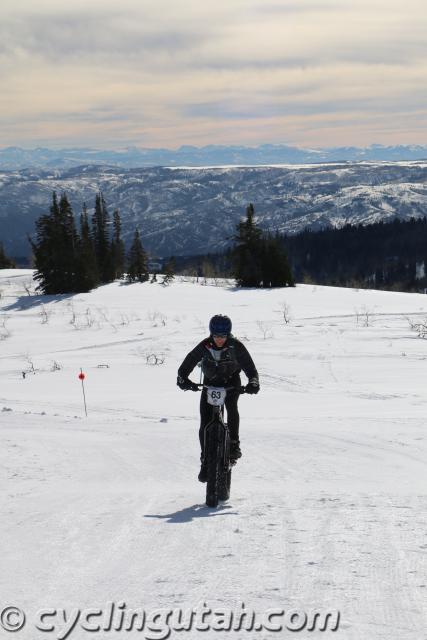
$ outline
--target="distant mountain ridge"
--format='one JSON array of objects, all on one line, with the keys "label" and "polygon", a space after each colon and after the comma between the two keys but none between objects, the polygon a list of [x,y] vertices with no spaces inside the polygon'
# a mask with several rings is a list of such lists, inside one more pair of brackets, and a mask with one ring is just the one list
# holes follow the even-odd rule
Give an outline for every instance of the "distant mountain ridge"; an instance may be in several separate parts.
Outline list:
[{"label": "distant mountain ridge", "polygon": [[294,164],[353,161],[402,161],[427,159],[427,146],[415,145],[404,145],[392,146],[372,145],[366,148],[344,147],[317,149],[307,149],[281,144],[266,144],[255,147],[210,145],[202,147],[182,146],[178,150],[129,147],[122,150],[100,150],[89,148],[77,148],[51,149],[47,148],[25,149],[18,147],[7,147],[0,150],[0,168],[7,169],[44,168],[70,168],[85,164],[104,164],[125,168],[138,168],[150,166],[194,166]]},{"label": "distant mountain ridge", "polygon": [[124,240],[129,242],[135,227],[139,226],[144,244],[151,253],[159,256],[176,255],[190,255],[221,250],[229,245],[237,223],[244,214],[248,203],[253,201],[260,226],[273,231],[296,233],[305,228],[339,227],[346,223],[367,224],[397,217],[405,219],[427,215],[427,162],[380,163],[343,163],[280,167],[172,168],[159,167],[132,169],[91,165],[61,170],[32,169],[0,172],[0,238],[8,255],[29,255],[28,234],[34,234],[34,221],[49,209],[53,190],[67,192],[77,218],[85,201],[92,212],[96,193],[102,190],[110,213],[117,207],[121,213]]}]

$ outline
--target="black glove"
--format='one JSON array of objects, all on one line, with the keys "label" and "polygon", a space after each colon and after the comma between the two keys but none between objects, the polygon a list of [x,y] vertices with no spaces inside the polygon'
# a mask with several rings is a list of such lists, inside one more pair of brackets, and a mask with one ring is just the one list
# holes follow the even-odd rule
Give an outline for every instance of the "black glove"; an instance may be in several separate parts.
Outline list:
[{"label": "black glove", "polygon": [[194,383],[187,378],[184,378],[178,375],[177,380],[177,384],[180,389],[185,391],[187,390],[198,391],[199,389],[198,384]]},{"label": "black glove", "polygon": [[257,378],[251,378],[245,388],[245,392],[248,394],[256,394],[258,393],[260,389],[259,382]]}]

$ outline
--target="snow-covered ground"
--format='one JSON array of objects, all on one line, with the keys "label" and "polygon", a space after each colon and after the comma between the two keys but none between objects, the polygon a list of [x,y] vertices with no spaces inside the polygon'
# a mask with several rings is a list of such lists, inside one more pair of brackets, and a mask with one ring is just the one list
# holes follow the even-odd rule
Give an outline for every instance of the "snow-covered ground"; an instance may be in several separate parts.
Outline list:
[{"label": "snow-covered ground", "polygon": [[[302,632],[297,636],[373,640],[421,640],[427,637],[427,393],[426,389],[427,343],[411,331],[408,320],[427,318],[427,296],[299,285],[270,291],[236,290],[230,286],[177,281],[167,288],[159,284],[109,285],[90,293],[52,298],[30,295],[31,271],[0,271],[0,346],[1,522],[0,622],[17,621],[17,614],[1,614],[5,606],[17,606],[26,612],[26,627],[12,635],[0,629],[0,637],[34,640],[61,637],[58,617],[45,618],[46,626],[54,620],[53,633],[34,628],[41,608],[73,609],[104,608],[110,602],[127,609],[192,608],[204,601],[209,608],[252,609],[261,615],[269,609],[341,611],[338,631]],[[198,395],[176,388],[176,370],[186,353],[204,336],[210,315],[220,312],[232,316],[235,334],[244,341],[259,368],[262,391],[257,397],[243,396],[240,401],[243,458],[234,470],[231,500],[215,510],[204,507],[204,485],[198,483]],[[292,631],[193,631],[171,631],[172,638],[259,638],[296,637]],[[87,631],[76,623],[70,639],[166,637],[159,631]],[[88,415],[84,415],[79,369],[84,370]],[[287,325],[282,317],[284,303],[291,318]]]}]

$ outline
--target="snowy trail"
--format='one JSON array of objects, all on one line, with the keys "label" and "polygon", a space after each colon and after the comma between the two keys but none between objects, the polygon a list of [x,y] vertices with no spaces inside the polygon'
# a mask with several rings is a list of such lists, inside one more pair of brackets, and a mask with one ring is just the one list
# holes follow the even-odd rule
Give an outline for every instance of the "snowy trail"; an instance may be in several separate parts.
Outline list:
[{"label": "snowy trail", "polygon": [[[304,287],[267,298],[263,292],[247,292],[230,299],[227,289],[199,287],[194,301],[194,286],[184,282],[165,289],[141,289],[150,299],[136,302],[131,288],[123,305],[141,319],[122,327],[120,340],[109,325],[78,331],[70,328],[65,307],[58,307],[49,327],[38,323],[24,311],[8,313],[11,336],[2,341],[0,408],[0,493],[2,556],[0,600],[24,608],[29,622],[40,607],[94,607],[124,600],[129,608],[194,607],[201,601],[237,610],[242,602],[260,614],[274,607],[304,611],[338,609],[342,616],[339,631],[314,632],[308,636],[354,640],[421,640],[427,633],[427,454],[425,378],[427,342],[413,338],[402,315],[419,312],[425,297]],[[197,394],[180,394],[174,386],[176,367],[193,342],[195,317],[212,296],[212,307],[229,305],[236,326],[242,325],[261,374],[262,392],[255,398],[241,397],[243,458],[233,472],[231,500],[214,511],[204,506],[204,487],[198,483]],[[162,343],[167,356],[163,366],[149,367],[131,342],[141,330],[150,348]],[[383,314],[371,326],[361,327],[344,312],[353,308],[355,296],[359,306],[373,300]],[[114,308],[124,293],[108,287],[88,295],[79,303],[83,312],[89,303]],[[24,343],[36,345],[32,355],[40,370],[23,381],[16,358]],[[282,326],[275,310],[284,295],[291,300],[295,320],[288,326]],[[82,363],[87,373],[88,419],[83,417],[77,372]],[[264,630],[226,634],[235,638],[275,638],[295,635]],[[321,306],[342,315],[319,327],[312,324]],[[31,640],[57,635],[38,632],[29,625],[13,637]],[[143,315],[148,305],[167,316],[165,326]],[[61,371],[49,371],[49,354],[62,351]],[[256,326],[259,319],[270,325],[272,336],[266,340]],[[98,636],[76,628],[70,636],[79,640]],[[218,638],[217,630],[202,633],[204,638]],[[200,637],[195,631],[170,637]],[[100,361],[109,363],[109,369],[97,369]],[[144,637],[136,631],[125,637]]]},{"label": "snowy trail", "polygon": [[[112,599],[151,608],[195,605],[201,600],[226,606],[243,600],[261,612],[278,603],[287,608],[336,607],[343,612],[345,638],[389,638],[392,628],[402,637],[415,638],[424,624],[425,577],[427,568],[426,496],[394,495],[391,484],[407,471],[407,453],[385,451],[383,446],[310,433],[292,430],[282,451],[279,447],[277,429],[266,434],[274,444],[258,456],[257,430],[251,425],[246,434],[247,457],[234,474],[232,499],[216,512],[203,506],[203,488],[194,481],[197,457],[193,439],[193,425],[187,425],[184,443],[180,433],[168,433],[168,451],[156,444],[157,460],[146,445],[164,439],[166,427],[146,426],[142,432],[134,423],[124,424],[121,432],[113,425],[91,424],[92,430],[77,430],[68,422],[58,426],[51,418],[20,429],[27,416],[15,421],[2,434],[9,444],[8,467],[12,487],[19,480],[20,491],[14,494],[2,491],[2,510],[11,505],[2,539],[8,553],[4,563],[5,575],[15,575],[15,588],[8,587],[8,599],[30,609],[63,602],[74,606],[93,605]],[[27,595],[29,566],[37,581],[37,594]],[[395,478],[378,474],[378,466],[385,457]],[[337,453],[344,441],[347,456],[337,464]],[[353,479],[354,469],[366,469],[365,478]],[[418,460],[419,474],[425,473],[425,460]],[[28,463],[14,476],[24,458]],[[158,469],[174,470],[162,476]]]}]

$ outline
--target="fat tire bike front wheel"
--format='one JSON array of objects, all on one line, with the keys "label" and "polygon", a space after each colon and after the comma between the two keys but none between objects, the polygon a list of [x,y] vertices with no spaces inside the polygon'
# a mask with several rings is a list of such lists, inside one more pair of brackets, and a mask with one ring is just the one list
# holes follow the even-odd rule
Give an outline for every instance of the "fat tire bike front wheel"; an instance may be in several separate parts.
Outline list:
[{"label": "fat tire bike front wheel", "polygon": [[228,500],[230,496],[231,474],[231,468],[229,455],[230,447],[230,441],[227,427],[218,416],[207,426],[206,443],[207,482],[206,487],[206,504],[210,507],[217,507],[219,500]]}]

